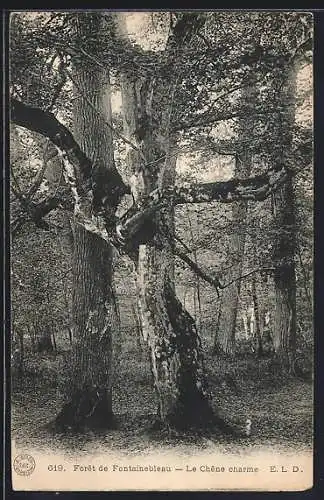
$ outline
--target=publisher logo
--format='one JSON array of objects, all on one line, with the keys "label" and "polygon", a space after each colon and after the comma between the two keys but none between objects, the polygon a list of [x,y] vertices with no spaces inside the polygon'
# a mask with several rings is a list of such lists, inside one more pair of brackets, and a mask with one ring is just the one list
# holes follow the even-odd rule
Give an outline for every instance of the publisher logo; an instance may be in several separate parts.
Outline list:
[{"label": "publisher logo", "polygon": [[13,467],[15,471],[18,475],[27,476],[31,475],[34,472],[36,464],[34,459],[31,455],[27,454],[21,454],[15,457],[13,464]]}]

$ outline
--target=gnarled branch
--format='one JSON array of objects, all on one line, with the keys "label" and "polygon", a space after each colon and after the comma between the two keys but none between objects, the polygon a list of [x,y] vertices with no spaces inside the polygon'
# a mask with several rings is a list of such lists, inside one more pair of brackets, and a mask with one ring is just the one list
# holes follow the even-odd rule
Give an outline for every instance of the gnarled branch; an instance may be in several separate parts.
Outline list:
[{"label": "gnarled branch", "polygon": [[47,227],[47,223],[42,219],[47,215],[53,210],[61,206],[67,209],[72,209],[71,203],[69,201],[62,198],[59,196],[55,195],[44,199],[37,203],[30,200],[23,200],[19,198],[23,208],[25,210],[17,216],[10,224],[10,231],[12,235],[15,235],[20,228],[29,220],[31,220],[39,227]]},{"label": "gnarled branch", "polygon": [[289,175],[287,169],[284,165],[279,165],[263,173],[253,177],[240,179],[236,178],[226,181],[221,181],[209,183],[203,183],[191,184],[187,186],[176,186],[169,194],[172,198],[175,205],[187,203],[201,203],[215,201],[226,203],[237,201],[249,200],[254,201],[263,201],[274,191],[283,184],[285,183]]},{"label": "gnarled branch", "polygon": [[124,244],[132,239],[136,233],[140,231],[148,220],[152,219],[157,211],[167,204],[173,203],[174,205],[190,203],[204,203],[214,201],[225,203],[244,200],[263,201],[274,191],[286,181],[289,175],[287,169],[281,165],[261,174],[253,177],[241,179],[235,178],[228,181],[215,182],[211,183],[191,184],[187,186],[173,186],[162,191],[158,189],[152,191],[145,201],[139,206],[134,206],[128,213],[126,218],[121,218],[117,226],[117,232],[121,243]]},{"label": "gnarled branch", "polygon": [[[56,147],[61,157],[66,181],[70,188],[74,198],[74,206],[76,219],[87,229],[108,241],[106,225],[111,225],[111,220],[122,196],[129,192],[129,188],[125,185],[115,166],[93,165],[87,156],[83,152],[71,133],[51,112],[29,106],[14,98],[11,98],[11,119],[13,123],[41,134],[51,140]],[[94,211],[94,201],[98,210]]]}]

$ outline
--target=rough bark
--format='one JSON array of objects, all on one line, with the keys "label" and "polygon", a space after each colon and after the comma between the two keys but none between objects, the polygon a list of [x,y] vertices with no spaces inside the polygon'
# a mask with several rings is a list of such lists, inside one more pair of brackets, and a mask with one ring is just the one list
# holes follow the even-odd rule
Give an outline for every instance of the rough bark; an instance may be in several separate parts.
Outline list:
[{"label": "rough bark", "polygon": [[274,199],[275,227],[278,228],[274,245],[273,259],[275,267],[274,275],[275,293],[275,304],[274,323],[273,340],[275,352],[279,359],[283,368],[293,373],[294,368],[296,341],[296,292],[295,255],[296,238],[295,231],[295,207],[293,185],[291,178],[288,183],[275,194]]},{"label": "rough bark", "polygon": [[110,427],[112,423],[111,383],[112,377],[112,330],[115,320],[115,315],[112,290],[111,286],[112,274],[111,266],[112,262],[111,251],[104,241],[76,224],[74,228],[73,279],[72,313],[73,317],[72,340],[72,356],[69,362],[69,376],[66,386],[66,392],[67,402],[55,420],[58,428],[79,430],[85,427]]},{"label": "rough bark", "polygon": [[[290,173],[285,184],[273,194],[273,206],[275,229],[273,250],[275,297],[275,306],[273,339],[275,352],[280,361],[282,368],[294,374],[295,362],[296,336],[296,285],[295,264],[296,242],[296,215],[293,177]],[[292,64],[282,73],[282,82],[281,97],[284,110],[281,117],[281,156],[284,161],[292,155],[293,128],[295,123],[296,78],[297,70],[296,65]]]},{"label": "rough bark", "polygon": [[155,244],[152,248],[148,247],[145,271],[146,277],[142,284],[142,291],[146,306],[146,322],[148,335],[147,339],[151,356],[151,364],[155,388],[158,400],[158,420],[162,426],[173,427],[184,429],[195,427],[204,427],[215,422],[211,408],[210,401],[203,361],[203,355],[199,336],[193,319],[184,308],[176,296],[173,284],[171,269],[170,252],[168,241],[161,232],[155,236]]},{"label": "rough bark", "polygon": [[[114,325],[116,321],[112,279],[112,247],[100,237],[86,230],[82,225],[75,223],[74,229],[72,313],[73,317],[72,356],[67,391],[68,401],[55,421],[59,427],[77,429],[85,427],[110,427],[112,423],[112,402],[111,397],[112,375],[112,338]],[[91,161],[91,170],[93,197],[98,189],[103,189],[103,195],[107,194],[104,186],[98,184],[98,180],[107,178],[105,170],[108,176],[115,170],[111,130],[104,126],[104,120],[111,120],[110,88],[108,72],[88,65],[83,62],[74,64],[74,77],[78,87],[74,101],[74,134],[83,151]],[[103,29],[103,19],[99,14],[89,17],[79,16],[75,32],[79,36],[86,37]],[[110,209],[113,219],[114,203],[110,198]],[[84,94],[94,107],[85,102]]]}]

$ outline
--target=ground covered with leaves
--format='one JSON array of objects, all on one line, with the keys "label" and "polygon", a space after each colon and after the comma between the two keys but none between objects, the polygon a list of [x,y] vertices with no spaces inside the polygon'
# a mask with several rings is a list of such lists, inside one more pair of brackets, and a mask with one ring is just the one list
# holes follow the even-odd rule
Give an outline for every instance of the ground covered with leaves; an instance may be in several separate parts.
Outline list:
[{"label": "ground covered with leaves", "polygon": [[251,450],[255,451],[270,447],[275,451],[306,451],[312,448],[313,422],[313,381],[294,377],[283,376],[272,358],[259,359],[251,355],[229,361],[213,356],[207,348],[206,363],[215,410],[224,419],[238,428],[244,429],[247,418],[252,421],[250,437],[239,437],[232,435],[225,435],[216,430],[210,430],[202,435],[167,433],[154,430],[154,419],[156,411],[156,400],[154,394],[148,357],[138,346],[126,341],[121,354],[116,372],[113,394],[113,405],[115,417],[115,428],[94,433],[62,435],[54,434],[49,425],[63,404],[62,386],[64,382],[63,363],[64,353],[28,356],[24,376],[20,379],[13,377],[11,414],[12,434],[17,447],[35,447],[40,451],[48,449],[59,452],[95,453],[116,452],[131,455],[151,453],[155,451],[176,451],[180,453],[191,454],[202,450],[221,453],[239,453]]}]

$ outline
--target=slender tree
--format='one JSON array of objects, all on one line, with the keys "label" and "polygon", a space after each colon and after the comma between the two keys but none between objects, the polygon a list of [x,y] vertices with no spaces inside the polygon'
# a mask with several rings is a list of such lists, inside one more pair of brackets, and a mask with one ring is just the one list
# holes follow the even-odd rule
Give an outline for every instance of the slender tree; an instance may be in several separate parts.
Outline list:
[{"label": "slender tree", "polygon": [[[283,368],[290,372],[294,372],[296,342],[296,280],[295,265],[296,243],[296,214],[293,178],[292,172],[290,172],[286,183],[272,195],[275,232],[273,250],[275,297],[274,330],[273,334],[274,348]],[[280,134],[279,147],[277,151],[280,160],[291,164],[293,159],[292,147],[295,122],[297,64],[292,62],[282,74],[280,94],[283,112],[279,116],[280,123],[279,130]]]},{"label": "slender tree", "polygon": [[[214,349],[215,353],[227,355],[233,355],[235,346],[235,336],[237,313],[240,290],[241,280],[237,279],[241,276],[243,267],[245,240],[246,223],[248,206],[247,202],[243,202],[234,203],[232,207],[232,231],[229,237],[228,248],[229,256],[229,271],[227,274],[227,281],[233,283],[222,291],[220,310],[215,338]],[[235,176],[244,178],[249,176],[251,173],[253,158],[253,131],[254,125],[253,112],[242,117],[238,121],[237,133],[242,145],[240,146],[235,158]],[[256,88],[252,86],[248,86],[242,92],[241,98],[245,105],[250,109],[254,108],[256,100]]]}]

